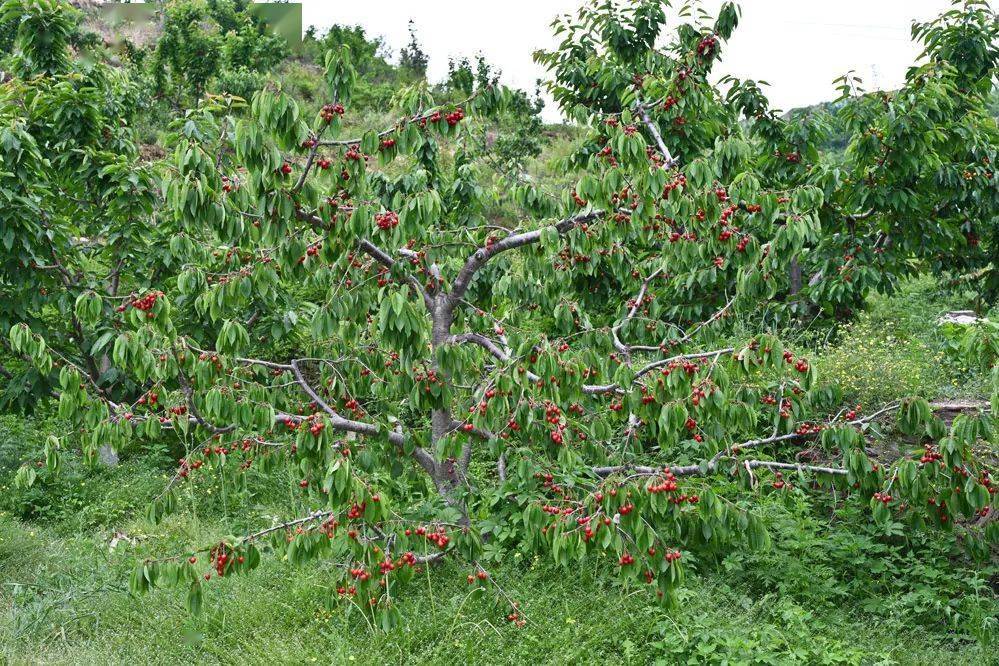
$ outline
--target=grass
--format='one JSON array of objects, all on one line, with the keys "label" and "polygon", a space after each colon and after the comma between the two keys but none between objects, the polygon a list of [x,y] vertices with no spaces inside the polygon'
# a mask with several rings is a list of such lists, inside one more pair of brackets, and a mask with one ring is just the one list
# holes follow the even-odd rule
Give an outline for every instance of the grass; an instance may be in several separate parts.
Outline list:
[{"label": "grass", "polygon": [[852,321],[837,327],[834,344],[819,344],[817,366],[821,380],[843,387],[845,399],[873,406],[908,396],[918,396],[930,399],[944,399],[987,395],[985,378],[975,373],[959,355],[949,351],[947,342],[935,324],[942,314],[961,307],[963,303],[960,298],[939,290],[932,275],[903,283],[896,294],[872,297],[869,308]]},{"label": "grass", "polygon": [[[267,662],[404,663],[648,663],[658,658],[663,663],[823,663],[988,663],[988,648],[964,633],[916,621],[913,611],[886,592],[879,607],[837,602],[836,595],[821,597],[855,575],[847,568],[814,567],[808,590],[786,591],[761,576],[783,562],[790,577],[799,575],[790,558],[800,558],[799,549],[780,546],[763,560],[741,557],[709,568],[683,591],[679,608],[672,612],[649,603],[646,594],[622,591],[592,564],[566,573],[538,560],[503,565],[494,576],[518,600],[530,621],[522,630],[501,622],[495,608],[483,600],[469,600],[463,572],[448,564],[411,587],[399,601],[405,624],[391,633],[371,632],[359,616],[325,608],[322,568],[292,568],[271,559],[251,575],[212,584],[205,616],[189,617],[179,590],[160,590],[134,600],[122,588],[132,559],[127,546],[109,552],[106,540],[90,535],[67,537],[5,518],[0,520],[0,575],[8,584],[1,599],[10,612],[0,626],[0,653],[6,662],[87,663]],[[10,582],[27,580],[43,587],[11,594]],[[797,532],[801,526],[794,520],[787,524]],[[790,533],[788,545],[801,537]]]},{"label": "grass", "polygon": [[[126,591],[126,579],[137,557],[177,552],[243,528],[227,522],[216,492],[154,527],[141,518],[146,502],[161,489],[171,454],[166,450],[133,452],[115,469],[88,470],[70,464],[58,482],[23,492],[6,487],[16,457],[37,457],[45,432],[59,429],[58,421],[41,416],[30,422],[0,416],[0,663],[438,663],[885,664],[994,663],[998,632],[997,564],[967,561],[949,535],[925,534],[887,540],[874,532],[865,509],[857,504],[807,501],[801,495],[762,495],[754,500],[772,535],[773,548],[761,553],[734,551],[718,561],[690,561],[690,574],[675,609],[660,608],[643,590],[620,588],[602,563],[588,562],[563,571],[547,560],[513,554],[491,572],[495,581],[519,603],[529,622],[519,629],[503,621],[504,611],[485,598],[471,598],[461,565],[449,561],[414,582],[396,599],[404,621],[392,632],[372,631],[361,614],[330,604],[325,586],[331,572],[321,566],[294,567],[268,556],[254,573],[208,583],[204,614],[192,617],[186,610],[184,589],[164,589],[133,599]],[[961,305],[923,280],[907,284],[893,297],[874,299],[868,312],[835,333],[830,342],[808,338],[822,375],[844,383],[847,398],[873,404],[913,392],[930,397],[981,396],[981,380],[949,353],[933,322],[942,311]],[[279,488],[247,501],[230,497],[229,505],[258,518],[284,501]]]}]

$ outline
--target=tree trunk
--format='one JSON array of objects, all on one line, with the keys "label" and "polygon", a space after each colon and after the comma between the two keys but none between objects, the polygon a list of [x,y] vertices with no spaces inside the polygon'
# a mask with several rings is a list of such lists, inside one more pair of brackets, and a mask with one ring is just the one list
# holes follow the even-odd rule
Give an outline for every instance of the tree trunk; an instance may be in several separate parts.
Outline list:
[{"label": "tree trunk", "polygon": [[[435,459],[431,476],[438,491],[448,505],[458,509],[461,513],[460,524],[467,526],[469,521],[464,504],[456,498],[456,491],[465,481],[465,470],[459,462],[453,458],[440,462]],[[432,349],[434,353],[443,345],[448,344],[453,320],[453,306],[447,294],[441,293],[435,297],[431,312],[432,324]],[[436,451],[438,441],[453,430],[453,416],[448,408],[433,410],[431,414],[432,440],[432,454]],[[433,366],[435,370],[440,370],[435,359]]]},{"label": "tree trunk", "polygon": [[110,445],[105,444],[98,449],[98,457],[101,463],[108,467],[115,467],[119,462],[119,457]]},{"label": "tree trunk", "polygon": [[790,295],[795,296],[801,291],[802,285],[802,269],[796,257],[791,260],[789,271],[790,283]]}]

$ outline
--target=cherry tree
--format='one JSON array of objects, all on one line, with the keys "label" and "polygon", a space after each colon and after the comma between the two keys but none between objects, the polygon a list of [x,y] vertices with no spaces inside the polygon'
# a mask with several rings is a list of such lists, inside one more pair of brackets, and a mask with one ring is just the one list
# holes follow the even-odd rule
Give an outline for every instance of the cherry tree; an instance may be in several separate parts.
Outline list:
[{"label": "cherry tree", "polygon": [[[15,54],[7,61],[14,76],[0,87],[0,276],[0,323],[6,331],[15,323],[27,324],[47,341],[49,353],[80,368],[91,389],[117,399],[135,389],[122,369],[111,366],[110,345],[117,334],[113,309],[135,297],[128,292],[134,284],[172,274],[157,248],[163,246],[167,235],[154,222],[159,195],[152,165],[142,162],[129,124],[137,108],[137,89],[124,73],[103,63],[71,59],[69,45],[80,14],[67,4],[45,0],[30,3],[10,0],[0,8],[0,23],[17,34]],[[0,374],[6,381],[0,400],[2,407],[27,410],[53,393],[58,383],[50,365],[0,364]]]},{"label": "cherry tree", "polygon": [[[974,455],[974,446],[994,433],[988,413],[961,414],[949,430],[922,399],[879,406],[842,406],[808,361],[767,331],[766,314],[791,287],[794,260],[821,237],[828,194],[812,181],[774,178],[767,168],[775,147],[739,123],[754,85],[736,82],[725,96],[709,80],[738,20],[734,5],[684,24],[663,48],[664,3],[589,6],[555,26],[563,44],[536,57],[553,72],[553,97],[589,130],[579,148],[558,166],[569,186],[553,192],[517,174],[491,173],[473,127],[507,111],[513,93],[491,83],[479,84],[460,102],[439,103],[422,87],[399,95],[400,120],[384,130],[351,137],[342,130],[355,78],[346,49],[326,54],[327,102],[312,119],[281,89],[266,88],[244,109],[232,98],[210,98],[177,121],[154,226],[177,277],[153,281],[116,308],[111,363],[142,388],[124,399],[96,390],[85,366],[26,323],[11,326],[11,349],[57,376],[60,412],[83,426],[82,448],[126,447],[139,438],[176,437],[186,448],[173,478],[148,511],[154,521],[184,505],[179,489],[204,474],[218,474],[236,491],[250,470],[295,476],[295,491],[310,510],[241,535],[136,564],[132,590],[183,582],[196,611],[207,581],[252,569],[271,551],[295,563],[326,557],[339,564],[330,592],[388,628],[399,620],[392,596],[418,569],[447,556],[468,562],[468,584],[494,592],[512,623],[526,620],[487,568],[511,551],[548,553],[564,567],[584,557],[605,558],[626,585],[645,585],[666,603],[682,580],[684,554],[718,552],[739,544],[765,548],[770,537],[753,508],[757,493],[842,493],[870,504],[873,518],[889,532],[902,523],[959,530],[979,554],[999,536],[991,519],[995,493],[988,466]],[[871,460],[866,438],[892,416],[928,444],[898,460]],[[246,324],[261,307],[289,334],[279,340]],[[107,297],[94,289],[78,304],[77,313],[106,313]],[[52,439],[48,452],[54,468],[69,439]],[[20,482],[32,481],[37,472],[26,466]]]}]

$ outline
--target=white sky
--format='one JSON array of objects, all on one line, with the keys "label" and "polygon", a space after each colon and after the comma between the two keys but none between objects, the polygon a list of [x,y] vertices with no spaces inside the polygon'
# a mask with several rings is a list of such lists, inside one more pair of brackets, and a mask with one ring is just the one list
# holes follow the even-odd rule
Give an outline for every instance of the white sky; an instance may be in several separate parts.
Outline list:
[{"label": "white sky", "polygon": [[[926,21],[950,7],[950,0],[741,0],[741,23],[725,50],[723,62],[714,71],[769,82],[765,90],[775,108],[785,109],[833,99],[837,95],[831,81],[850,70],[855,70],[867,89],[897,87],[920,50],[909,38],[912,20]],[[304,26],[314,25],[321,30],[335,23],[363,26],[369,36],[384,36],[395,60],[401,47],[408,43],[408,20],[415,21],[418,39],[429,56],[429,78],[436,82],[446,76],[448,59],[482,52],[490,63],[502,70],[503,83],[533,91],[535,80],[546,75],[530,58],[534,49],[554,46],[549,23],[558,15],[574,11],[585,0],[525,0],[445,2],[437,0],[302,0]],[[557,120],[560,114],[550,101],[544,113],[546,120]],[[703,6],[714,15],[722,0],[703,0]]]}]

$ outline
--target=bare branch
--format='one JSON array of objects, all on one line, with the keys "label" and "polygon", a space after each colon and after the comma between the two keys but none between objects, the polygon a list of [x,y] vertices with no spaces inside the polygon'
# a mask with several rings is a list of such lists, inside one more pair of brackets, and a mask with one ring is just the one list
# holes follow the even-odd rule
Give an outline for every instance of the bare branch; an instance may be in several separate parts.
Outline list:
[{"label": "bare branch", "polygon": [[848,475],[848,469],[809,465],[804,465],[796,463],[787,463],[759,460],[750,460],[744,462],[745,466],[750,469],[761,467],[772,469],[793,470],[804,472],[821,473],[833,475]]}]

